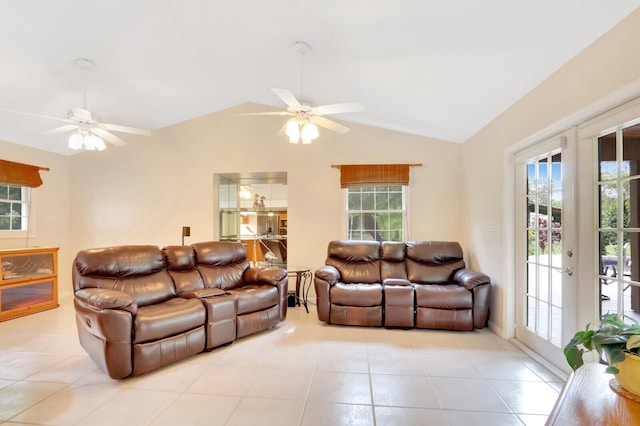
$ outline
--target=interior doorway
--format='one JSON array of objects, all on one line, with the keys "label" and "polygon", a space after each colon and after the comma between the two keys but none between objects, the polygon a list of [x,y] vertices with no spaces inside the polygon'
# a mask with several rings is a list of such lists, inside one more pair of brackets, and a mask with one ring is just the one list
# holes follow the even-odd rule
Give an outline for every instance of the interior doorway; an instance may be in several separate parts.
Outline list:
[{"label": "interior doorway", "polygon": [[218,210],[217,219],[218,239],[222,241],[240,241],[246,246],[248,259],[254,265],[261,265],[287,267],[288,217],[287,188],[287,172],[245,172],[235,173],[216,174],[215,179],[218,197]]}]

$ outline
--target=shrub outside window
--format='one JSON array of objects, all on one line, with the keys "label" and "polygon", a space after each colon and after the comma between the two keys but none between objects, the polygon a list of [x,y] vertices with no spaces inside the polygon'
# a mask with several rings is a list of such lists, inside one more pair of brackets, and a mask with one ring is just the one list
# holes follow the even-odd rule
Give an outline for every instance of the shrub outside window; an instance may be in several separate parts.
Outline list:
[{"label": "shrub outside window", "polygon": [[372,186],[348,188],[347,192],[348,240],[400,241],[404,241],[406,212],[405,205],[405,187],[400,185],[393,186]]}]

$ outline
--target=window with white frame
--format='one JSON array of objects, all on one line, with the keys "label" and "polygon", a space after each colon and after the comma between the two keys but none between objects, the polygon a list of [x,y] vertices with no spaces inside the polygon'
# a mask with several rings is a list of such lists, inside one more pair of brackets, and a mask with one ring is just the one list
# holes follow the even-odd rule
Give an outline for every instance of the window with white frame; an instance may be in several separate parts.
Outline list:
[{"label": "window with white frame", "polygon": [[22,186],[0,184],[0,231],[23,231],[28,229],[28,203],[30,192],[30,188]]},{"label": "window with white frame", "polygon": [[398,185],[374,186],[352,187],[346,189],[347,203],[347,238],[351,240],[403,241],[406,234],[406,186]]}]

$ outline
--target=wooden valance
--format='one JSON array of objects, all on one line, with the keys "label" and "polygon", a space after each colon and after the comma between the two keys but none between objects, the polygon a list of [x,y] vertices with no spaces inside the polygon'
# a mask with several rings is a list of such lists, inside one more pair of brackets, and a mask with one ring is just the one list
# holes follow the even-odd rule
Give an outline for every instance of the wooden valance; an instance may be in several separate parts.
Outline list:
[{"label": "wooden valance", "polygon": [[21,186],[25,186],[34,188],[39,186],[43,183],[39,173],[40,170],[50,170],[46,168],[4,160],[0,160],[0,184]]},{"label": "wooden valance", "polygon": [[380,164],[358,165],[332,165],[331,167],[340,169],[341,177],[341,188],[346,188],[367,186],[390,185],[409,185],[409,168],[413,166],[422,166],[421,162],[416,164]]}]

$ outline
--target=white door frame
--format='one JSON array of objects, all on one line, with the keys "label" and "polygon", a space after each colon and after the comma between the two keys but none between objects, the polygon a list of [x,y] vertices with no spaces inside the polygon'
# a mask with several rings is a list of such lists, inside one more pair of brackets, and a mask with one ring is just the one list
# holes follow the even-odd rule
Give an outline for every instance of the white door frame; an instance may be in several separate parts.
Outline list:
[{"label": "white door frame", "polygon": [[[504,188],[503,207],[504,236],[503,255],[504,260],[502,272],[503,286],[504,328],[491,328],[504,339],[513,339],[515,335],[516,301],[515,248],[515,154],[566,129],[577,128],[575,206],[575,217],[580,229],[586,227],[593,231],[597,214],[594,198],[596,150],[592,132],[591,137],[587,136],[592,129],[591,125],[600,122],[600,128],[615,111],[627,109],[630,104],[640,103],[640,78],[623,87],[581,108],[573,113],[506,148],[504,152],[503,163]],[[583,273],[583,279],[577,280],[577,296],[576,323],[581,327],[598,319],[599,301],[599,293],[597,288]],[[581,250],[583,254],[576,259],[576,273],[583,271],[593,272],[596,268],[595,261],[597,257],[594,232],[578,232],[576,245],[588,248]],[[589,252],[589,247],[593,248],[593,252]]]},{"label": "white door frame", "polygon": [[[516,184],[514,205],[515,217],[515,255],[514,270],[516,279],[515,294],[515,337],[552,363],[557,369],[566,370],[566,364],[562,350],[563,346],[568,342],[575,332],[576,324],[576,301],[577,293],[576,286],[579,281],[576,263],[579,256],[579,248],[577,244],[575,212],[574,208],[576,131],[572,129],[535,144],[517,153],[514,159],[515,179]],[[527,192],[525,186],[527,181],[525,165],[543,155],[549,155],[554,152],[559,152],[562,156],[562,182],[562,244],[560,276],[562,283],[560,329],[554,328],[560,335],[560,342],[551,343],[551,334],[547,339],[530,330],[526,323],[527,312],[526,293],[524,287],[527,283],[528,264],[523,260],[527,254],[526,221],[526,208],[523,204]],[[549,302],[553,301],[551,288],[549,286]],[[552,164],[550,162],[547,166],[551,173]],[[536,318],[541,313],[537,311]],[[548,315],[553,318],[549,310]]]}]

